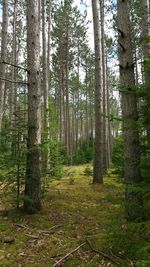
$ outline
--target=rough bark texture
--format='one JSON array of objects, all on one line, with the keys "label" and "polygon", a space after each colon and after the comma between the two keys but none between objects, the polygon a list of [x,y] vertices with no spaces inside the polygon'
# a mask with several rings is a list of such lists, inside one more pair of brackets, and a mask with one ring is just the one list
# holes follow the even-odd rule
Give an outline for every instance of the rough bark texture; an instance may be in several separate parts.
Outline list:
[{"label": "rough bark texture", "polygon": [[39,8],[40,8],[38,0],[28,0],[27,3],[27,56],[28,78],[28,142],[27,147],[28,151],[27,156],[27,166],[25,186],[25,203],[24,201],[25,210],[32,213],[40,209],[41,208],[40,193],[40,151],[39,149],[41,132],[40,134],[40,71],[40,25]]},{"label": "rough bark texture", "polygon": [[4,0],[3,3],[3,8],[2,25],[2,31],[1,48],[1,57],[0,62],[1,60],[0,67],[0,133],[1,131],[2,124],[3,110],[4,97],[5,85],[5,80],[1,80],[4,79],[5,79],[5,73],[6,65],[1,62],[6,62],[7,50],[7,44],[8,20],[8,0]]},{"label": "rough bark texture", "polygon": [[[139,204],[140,196],[135,193],[135,184],[141,181],[140,170],[139,163],[140,165],[140,149],[139,145],[138,124],[138,120],[137,103],[136,94],[134,88],[135,84],[134,75],[133,52],[132,46],[131,33],[130,17],[129,13],[128,2],[127,0],[118,0],[118,32],[119,52],[120,74],[120,86],[122,97],[122,106],[123,128],[124,144],[125,166],[124,168],[125,178],[127,185],[125,197],[126,203],[126,215],[128,220],[133,220],[140,216],[141,212],[141,208]],[[141,200],[140,204],[142,204]]]},{"label": "rough bark texture", "polygon": [[43,82],[44,100],[44,116],[43,129],[44,135],[43,133],[44,144],[42,156],[42,169],[43,173],[45,173],[47,172],[48,164],[48,145],[47,147],[48,135],[49,117],[49,113],[48,94],[48,90],[49,86],[48,83],[48,67],[47,63],[48,63],[47,55],[47,51],[46,32],[46,22],[45,24],[46,16],[46,1],[44,0],[42,2],[42,31],[43,49]]},{"label": "rough bark texture", "polygon": [[97,0],[93,0],[92,2],[93,16],[94,32],[95,52],[95,147],[94,164],[94,168],[93,183],[103,183],[103,159],[102,152],[103,154],[102,137],[103,139],[102,128],[103,124],[102,115],[103,110],[101,109],[103,108],[102,103],[102,72],[101,59],[102,61],[101,54],[101,40],[100,19],[100,10],[99,1]]},{"label": "rough bark texture", "polygon": [[[14,67],[17,65],[16,60],[16,44],[17,46],[16,37],[16,20],[17,4],[17,0],[14,0],[14,7],[13,24],[13,37],[12,54],[12,63],[14,66],[12,66],[12,81],[16,81],[16,68]],[[16,89],[17,85],[16,83],[12,83],[10,93],[10,121],[11,129],[13,128],[14,131],[13,125],[14,127],[15,115],[14,117],[15,107],[15,102]]]},{"label": "rough bark texture", "polygon": [[[149,59],[150,59],[150,40],[147,38],[150,38],[150,17],[149,12],[150,6],[148,9],[148,4],[147,0],[142,0],[141,3],[141,11],[142,17],[141,15],[142,22],[141,27],[142,25],[142,47],[144,59],[144,80],[146,87],[147,85],[147,90],[150,90],[149,85],[150,87],[150,76],[149,65],[149,61],[146,60]],[[147,141],[150,149],[150,118],[147,124]],[[148,108],[150,112],[150,100],[148,97],[146,100],[147,109]]]},{"label": "rough bark texture", "polygon": [[102,42],[102,60],[103,78],[103,170],[104,174],[107,170],[108,166],[108,159],[107,134],[107,98],[106,100],[107,94],[107,90],[106,73],[106,65],[105,54],[106,56],[105,49],[105,42],[104,25],[104,1],[101,0],[100,3],[101,22]]}]

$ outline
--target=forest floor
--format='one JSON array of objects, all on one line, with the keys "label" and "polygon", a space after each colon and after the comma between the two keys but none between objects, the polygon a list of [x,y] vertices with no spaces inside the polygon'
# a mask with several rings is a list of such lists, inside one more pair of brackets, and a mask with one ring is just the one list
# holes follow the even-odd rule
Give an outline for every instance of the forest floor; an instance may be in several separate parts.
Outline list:
[{"label": "forest floor", "polygon": [[54,181],[46,184],[45,196],[43,202],[43,210],[37,214],[31,215],[26,215],[22,212],[16,210],[12,204],[13,196],[13,191],[11,188],[8,196],[9,187],[7,187],[7,195],[4,189],[4,183],[0,185],[0,249],[0,266],[5,267],[9,266],[14,267],[51,267],[58,266],[75,267],[85,266],[89,267],[104,266],[131,266],[146,267],[150,266],[150,222],[127,224],[124,217],[124,207],[123,203],[124,195],[124,186],[121,179],[111,171],[105,176],[105,185],[92,185],[92,176],[85,175],[86,166],[65,167],[65,176],[60,180]]}]

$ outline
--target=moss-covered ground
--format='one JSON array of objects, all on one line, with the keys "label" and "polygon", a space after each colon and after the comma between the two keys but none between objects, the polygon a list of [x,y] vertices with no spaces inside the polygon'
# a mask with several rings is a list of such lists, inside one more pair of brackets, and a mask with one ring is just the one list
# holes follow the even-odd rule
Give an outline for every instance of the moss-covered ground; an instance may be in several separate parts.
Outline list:
[{"label": "moss-covered ground", "polygon": [[[85,166],[77,166],[65,168],[65,176],[60,180],[46,183],[43,201],[43,210],[37,214],[31,215],[27,215],[22,212],[15,209],[13,204],[13,194],[12,189],[7,188],[7,194],[4,193],[5,189],[2,183],[0,187],[1,192],[0,207],[0,267],[45,267],[60,266],[73,267],[85,266],[89,267],[104,266],[131,266],[146,267],[150,266],[150,222],[134,223],[127,224],[124,215],[124,186],[121,180],[111,171],[105,176],[105,185],[92,185],[92,177],[84,174]],[[83,245],[63,260],[59,264],[55,265],[56,261],[57,262],[80,245]],[[10,237],[14,238],[14,242],[10,243],[4,243],[3,237]]]}]

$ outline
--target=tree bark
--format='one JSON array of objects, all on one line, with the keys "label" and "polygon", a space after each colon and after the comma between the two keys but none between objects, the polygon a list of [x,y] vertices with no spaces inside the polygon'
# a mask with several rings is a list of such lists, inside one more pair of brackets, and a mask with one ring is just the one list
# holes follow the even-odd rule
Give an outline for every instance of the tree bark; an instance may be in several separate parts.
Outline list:
[{"label": "tree bark", "polygon": [[102,130],[103,124],[102,115],[103,111],[102,100],[102,67],[101,42],[101,37],[100,16],[100,10],[99,1],[97,0],[92,0],[93,20],[94,28],[94,32],[95,52],[95,147],[94,164],[94,168],[93,183],[103,183],[103,146],[102,141],[103,135]]},{"label": "tree bark", "polygon": [[3,0],[3,7],[2,24],[2,32],[1,49],[0,72],[0,77],[4,79],[0,79],[0,133],[1,131],[2,126],[3,108],[4,97],[5,85],[5,77],[6,65],[2,62],[6,62],[7,50],[7,44],[8,26],[8,0]]},{"label": "tree bark", "polygon": [[[15,67],[17,64],[16,60],[17,58],[17,50],[16,52],[17,47],[16,32],[16,20],[17,4],[17,0],[14,0],[14,7],[13,24],[13,36],[12,53],[12,65],[13,63],[12,70],[12,81],[16,81],[16,67]],[[11,87],[10,96],[10,121],[11,129],[14,130],[15,130],[14,127],[15,115],[14,117],[15,109],[15,105],[16,99],[15,101],[16,92],[17,88],[16,90],[17,85],[16,83],[12,83]]]},{"label": "tree bark", "polygon": [[[150,6],[148,9],[148,4],[147,0],[142,0],[141,3],[141,11],[142,17],[141,15],[142,23],[142,43],[142,47],[144,59],[144,81],[146,86],[148,87],[147,90],[149,90],[150,82],[150,78],[149,63],[148,59],[150,59],[150,40],[147,38],[150,38],[150,16],[149,14],[150,10]],[[150,149],[150,119],[146,126],[147,136],[147,142]],[[146,102],[147,107],[149,110],[150,104],[150,99],[148,98],[147,97]]]},{"label": "tree bark", "polygon": [[44,101],[44,113],[43,132],[43,138],[44,144],[42,156],[42,171],[44,175],[47,171],[48,165],[48,135],[49,117],[49,111],[48,90],[49,86],[48,81],[48,64],[47,51],[46,32],[46,25],[45,21],[46,17],[46,1],[44,0],[42,2],[42,33],[43,51],[43,83]]},{"label": "tree bark", "polygon": [[107,171],[108,165],[107,156],[108,158],[107,143],[107,103],[106,94],[107,96],[106,87],[107,86],[106,79],[106,71],[105,54],[105,42],[104,25],[104,1],[100,0],[100,6],[101,22],[102,42],[102,61],[103,79],[103,172],[105,173]]},{"label": "tree bark", "polygon": [[135,187],[137,183],[141,181],[140,168],[140,149],[139,142],[138,123],[138,119],[137,102],[136,93],[134,89],[135,85],[134,72],[133,55],[133,51],[131,35],[131,27],[129,9],[127,0],[118,0],[118,14],[117,18],[118,22],[118,31],[119,53],[120,75],[120,86],[122,98],[122,108],[123,128],[124,146],[125,164],[124,169],[126,184],[126,192],[125,196],[126,204],[126,216],[128,220],[134,220],[140,217],[141,211],[142,201],[143,200],[139,201],[141,198],[140,194],[135,193]]},{"label": "tree bark", "polygon": [[24,206],[26,211],[32,213],[37,211],[41,209],[40,178],[40,146],[41,138],[40,115],[40,18],[39,14],[40,8],[39,0],[27,0],[27,57],[28,79],[28,132],[27,155],[26,177],[25,184],[25,195]]}]

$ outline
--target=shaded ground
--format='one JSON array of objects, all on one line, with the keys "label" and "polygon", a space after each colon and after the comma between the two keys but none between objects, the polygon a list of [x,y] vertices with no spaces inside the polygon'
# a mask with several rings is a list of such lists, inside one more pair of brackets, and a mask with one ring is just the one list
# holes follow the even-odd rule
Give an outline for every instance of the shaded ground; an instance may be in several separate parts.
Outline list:
[{"label": "shaded ground", "polygon": [[[127,225],[123,215],[123,193],[124,189],[122,183],[112,172],[105,177],[105,185],[92,185],[92,177],[84,175],[85,166],[76,167],[66,168],[65,172],[66,174],[64,178],[46,185],[45,197],[43,203],[43,209],[39,214],[33,215],[26,215],[16,211],[11,204],[12,198],[11,190],[9,198],[5,196],[3,185],[1,185],[2,197],[0,204],[1,213],[0,218],[0,266],[23,267],[41,267],[64,266],[68,267],[77,266],[85,266],[89,267],[104,266],[131,266],[146,267],[150,266],[150,232],[149,223],[131,224]],[[4,242],[4,237],[12,237],[16,240],[10,244]],[[59,264],[55,265],[60,259],[77,248],[79,248],[63,260]]]}]

